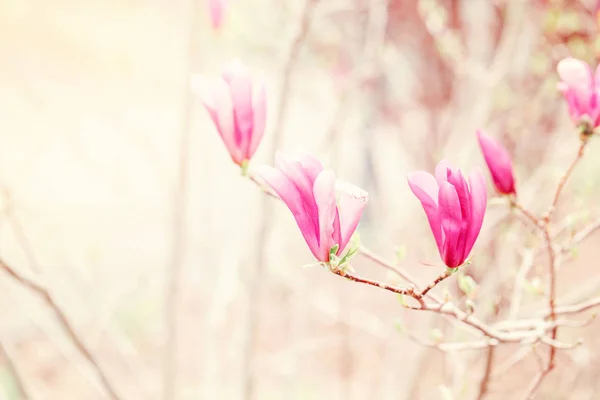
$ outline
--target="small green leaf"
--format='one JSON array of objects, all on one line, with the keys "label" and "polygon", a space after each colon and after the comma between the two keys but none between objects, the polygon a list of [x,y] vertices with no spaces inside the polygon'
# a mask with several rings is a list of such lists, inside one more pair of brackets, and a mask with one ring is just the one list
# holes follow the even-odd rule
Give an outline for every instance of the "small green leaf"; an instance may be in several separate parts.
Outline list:
[{"label": "small green leaf", "polygon": [[398,294],[398,298],[402,306],[407,307],[407,304],[403,294]]},{"label": "small green leaf", "polygon": [[570,247],[570,252],[572,257],[575,258],[577,258],[579,254],[578,248],[574,247],[572,247],[571,249]]},{"label": "small green leaf", "polygon": [[468,296],[472,295],[477,288],[477,284],[472,277],[463,274],[459,274],[458,277],[458,283],[459,287],[464,294]]},{"label": "small green leaf", "polygon": [[454,400],[454,397],[450,388],[449,388],[445,385],[440,385],[439,389],[442,396],[443,400]]},{"label": "small green leaf", "polygon": [[394,324],[395,329],[399,332],[397,333],[403,334],[405,331],[404,323],[400,320],[397,320]]},{"label": "small green leaf", "polygon": [[397,262],[402,262],[405,258],[407,254],[407,247],[406,245],[402,245],[395,248],[395,250],[396,258]]},{"label": "small green leaf", "polygon": [[337,253],[339,249],[339,244],[334,244],[336,245],[332,246],[329,253],[330,253],[330,256],[336,256]]},{"label": "small green leaf", "polygon": [[433,328],[430,333],[431,337],[436,343],[440,343],[444,338],[442,331],[436,328]]}]

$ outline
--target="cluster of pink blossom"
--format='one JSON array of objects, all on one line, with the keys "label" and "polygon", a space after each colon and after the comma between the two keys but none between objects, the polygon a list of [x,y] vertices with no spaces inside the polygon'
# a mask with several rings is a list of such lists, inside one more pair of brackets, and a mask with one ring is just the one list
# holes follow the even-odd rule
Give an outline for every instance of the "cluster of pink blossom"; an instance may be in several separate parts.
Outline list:
[{"label": "cluster of pink blossom", "polygon": [[[368,199],[367,193],[357,188],[344,190],[340,198],[336,197],[336,178],[333,171],[325,169],[317,159],[309,156],[293,157],[279,153],[276,158],[275,167],[263,166],[256,168],[256,173],[275,192],[291,211],[308,246],[317,260],[322,263],[330,263],[333,257],[347,261],[344,254],[356,229]],[[480,168],[475,168],[467,180],[461,171],[445,160],[439,163],[433,175],[424,171],[413,172],[407,177],[410,189],[422,204],[442,260],[448,268],[457,268],[465,263],[479,235],[485,215],[487,203],[486,183]],[[266,98],[264,81],[254,83],[250,73],[238,60],[225,69],[220,79],[210,80],[199,77],[195,88],[221,137],[233,161],[245,171],[264,134],[266,122]],[[600,124],[600,106],[598,95],[600,88],[600,71],[593,74],[589,66],[580,60],[566,58],[559,63],[557,69],[561,80],[558,89],[564,94],[571,117],[587,136]],[[507,150],[496,140],[478,130],[476,136],[496,190],[503,195],[516,196],[515,180],[511,158]]]}]

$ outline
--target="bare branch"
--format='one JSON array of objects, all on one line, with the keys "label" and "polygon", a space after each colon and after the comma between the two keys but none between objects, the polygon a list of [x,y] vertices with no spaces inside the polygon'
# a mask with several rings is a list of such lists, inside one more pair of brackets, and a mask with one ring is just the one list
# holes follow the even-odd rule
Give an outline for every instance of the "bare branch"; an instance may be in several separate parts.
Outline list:
[{"label": "bare branch", "polygon": [[52,311],[63,329],[75,347],[88,362],[92,367],[107,393],[111,399],[117,400],[124,399],[117,392],[114,385],[109,379],[107,375],[93,354],[76,332],[75,329],[63,311],[45,287],[34,281],[21,275],[17,272],[4,261],[0,259],[0,268],[5,271],[8,275],[21,285],[32,291],[43,300]]}]

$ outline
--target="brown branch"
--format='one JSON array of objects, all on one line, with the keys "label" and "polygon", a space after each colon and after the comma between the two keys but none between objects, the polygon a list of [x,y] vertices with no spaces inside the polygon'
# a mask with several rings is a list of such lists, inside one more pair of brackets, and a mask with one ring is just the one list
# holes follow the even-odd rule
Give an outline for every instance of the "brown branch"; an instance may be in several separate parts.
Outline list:
[{"label": "brown branch", "polygon": [[519,203],[513,198],[510,202],[511,209],[516,210],[518,210],[524,217],[538,229],[542,228],[541,222],[542,221],[538,218],[532,213],[526,209]]},{"label": "brown branch", "polygon": [[493,346],[488,346],[487,350],[486,359],[486,363],[484,373],[479,386],[479,391],[477,399],[481,400],[485,397],[488,392],[493,366],[495,347]]},{"label": "brown branch", "polygon": [[444,280],[451,276],[454,272],[454,270],[448,268],[445,272],[440,275],[420,293],[421,298],[422,297],[424,296],[437,285]]},{"label": "brown branch", "polygon": [[552,203],[542,222],[541,226],[546,243],[549,261],[548,263],[549,285],[548,303],[549,307],[548,318],[553,324],[550,334],[550,348],[547,366],[535,377],[526,393],[526,399],[533,398],[537,390],[545,378],[555,367],[555,363],[557,346],[552,344],[556,341],[558,326],[555,324],[556,320],[556,283],[557,255],[553,243],[553,239],[550,233],[549,224],[554,213],[562,192],[577,165],[584,155],[584,150],[588,142],[588,137],[583,137],[576,157],[567,169],[559,181]]},{"label": "brown branch", "polygon": [[33,398],[24,377],[20,372],[14,360],[14,358],[8,348],[4,344],[0,342],[0,355],[4,362],[5,367],[9,372],[16,386],[20,396],[19,398],[23,400],[29,400]]},{"label": "brown branch", "polygon": [[419,301],[421,300],[419,293],[415,293],[414,289],[412,286],[405,288],[400,288],[383,283],[358,276],[350,272],[343,268],[330,268],[330,271],[335,274],[348,279],[352,281],[369,285],[383,289],[397,294],[409,296]]},{"label": "brown branch", "polygon": [[123,398],[117,392],[114,385],[110,380],[96,358],[80,337],[62,309],[60,307],[46,288],[40,284],[29,279],[21,275],[5,262],[0,259],[0,268],[5,271],[8,275],[21,285],[38,295],[53,312],[60,325],[69,338],[72,343],[82,356],[86,359],[93,369],[109,397],[114,400],[119,400]]},{"label": "brown branch", "polygon": [[[413,285],[418,292],[419,285],[416,283],[416,279],[409,275],[407,272],[396,267],[390,262],[369,250],[363,246],[361,246],[358,251],[358,255],[359,254],[400,277],[400,278]],[[433,294],[429,293],[424,293],[421,297],[427,296],[437,303],[444,303],[441,299]]]},{"label": "brown branch", "polygon": [[563,175],[560,180],[551,205],[547,213],[545,219],[546,223],[550,221],[552,216],[555,211],[561,194],[568,181],[577,165],[583,157],[585,148],[589,141],[587,136],[582,137],[580,146],[576,157],[570,165],[567,170]]}]

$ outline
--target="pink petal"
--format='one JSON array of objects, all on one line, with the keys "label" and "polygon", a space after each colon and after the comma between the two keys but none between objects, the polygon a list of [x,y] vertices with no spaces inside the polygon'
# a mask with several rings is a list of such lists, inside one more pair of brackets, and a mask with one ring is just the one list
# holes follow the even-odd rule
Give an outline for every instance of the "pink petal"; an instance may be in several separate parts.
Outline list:
[{"label": "pink petal", "polygon": [[435,172],[435,177],[439,186],[441,183],[447,181],[448,170],[452,169],[451,165],[450,164],[447,160],[441,160],[436,167]]},{"label": "pink petal", "polygon": [[588,103],[589,96],[594,84],[593,79],[592,72],[588,64],[580,60],[569,57],[559,61],[557,68],[557,72],[562,81],[572,90],[573,90],[580,105],[583,105]]},{"label": "pink petal", "polygon": [[448,182],[443,182],[440,186],[440,190],[438,198],[440,219],[444,235],[443,251],[441,255],[444,261],[449,268],[454,268],[458,266],[462,263],[462,254],[457,247],[462,227],[463,217],[461,211],[461,207],[459,197],[454,187]]},{"label": "pink petal", "polygon": [[313,182],[316,179],[317,175],[323,171],[323,166],[319,160],[312,156],[306,154],[302,154],[296,157],[296,158],[302,165],[306,173]]},{"label": "pink petal", "polygon": [[319,247],[317,235],[319,227],[315,225],[311,215],[315,215],[319,212],[316,208],[310,213],[307,212],[306,205],[297,189],[297,187],[283,172],[275,168],[268,166],[260,166],[255,169],[256,173],[272,188],[291,211],[306,242],[315,257],[319,258]]},{"label": "pink petal", "polygon": [[314,254],[319,261],[325,262],[329,261],[329,253],[331,248],[336,244],[341,245],[339,241],[339,232],[334,239],[334,224],[337,212],[335,194],[335,175],[331,170],[326,170],[318,175],[314,183],[314,196],[318,212],[319,230],[320,242],[318,254]]},{"label": "pink petal", "polygon": [[460,227],[460,234],[456,246],[457,252],[460,256],[459,258],[464,260],[466,256],[465,252],[467,235],[469,228],[469,223],[471,216],[471,202],[469,189],[466,181],[460,170],[456,170],[449,173],[448,181],[455,189],[459,199],[462,221]]},{"label": "pink petal", "polygon": [[507,194],[516,193],[512,165],[512,161],[508,152],[500,143],[478,130],[477,133],[478,141],[495,186],[500,193]]},{"label": "pink petal", "polygon": [[360,220],[364,208],[368,201],[368,193],[365,191],[353,185],[347,184],[337,185],[337,190],[341,192],[338,208],[340,216],[341,241],[340,246],[340,253],[344,250],[356,229]]},{"label": "pink petal", "polygon": [[266,90],[264,80],[262,80],[256,85],[255,89],[253,103],[253,128],[249,144],[248,150],[246,155],[248,159],[252,158],[263,137],[265,131],[267,114]]},{"label": "pink petal", "polygon": [[252,78],[248,70],[237,60],[228,65],[223,74],[223,78],[230,87],[235,120],[235,137],[236,143],[242,150],[245,156],[248,152],[252,136],[254,121],[252,83]]},{"label": "pink petal", "polygon": [[410,173],[408,179],[408,183],[411,190],[421,203],[423,207],[436,242],[436,243],[441,255],[443,238],[437,202],[439,189],[436,180],[431,174],[421,171]]},{"label": "pink petal", "polygon": [[467,234],[467,242],[465,250],[465,259],[469,255],[476,241],[481,229],[486,211],[487,201],[487,196],[484,176],[480,168],[475,168],[472,172],[469,179],[471,196],[471,204],[472,206],[471,219],[469,223],[469,230]]},{"label": "pink petal", "polygon": [[234,129],[233,105],[227,84],[221,79],[209,80],[201,76],[196,76],[192,78],[192,90],[199,98],[208,112],[233,160],[239,164],[243,161],[243,155],[240,148],[236,144],[234,136],[235,127]]},{"label": "pink petal", "polygon": [[295,187],[301,197],[305,213],[315,228],[315,234],[317,239],[317,243],[320,247],[320,237],[317,232],[319,224],[318,210],[315,201],[313,191],[314,182],[308,175],[300,162],[285,154],[280,152],[277,152],[275,161],[276,165]]},{"label": "pink petal", "polygon": [[219,29],[222,24],[225,6],[225,0],[208,0],[208,4],[211,22],[214,29]]}]

